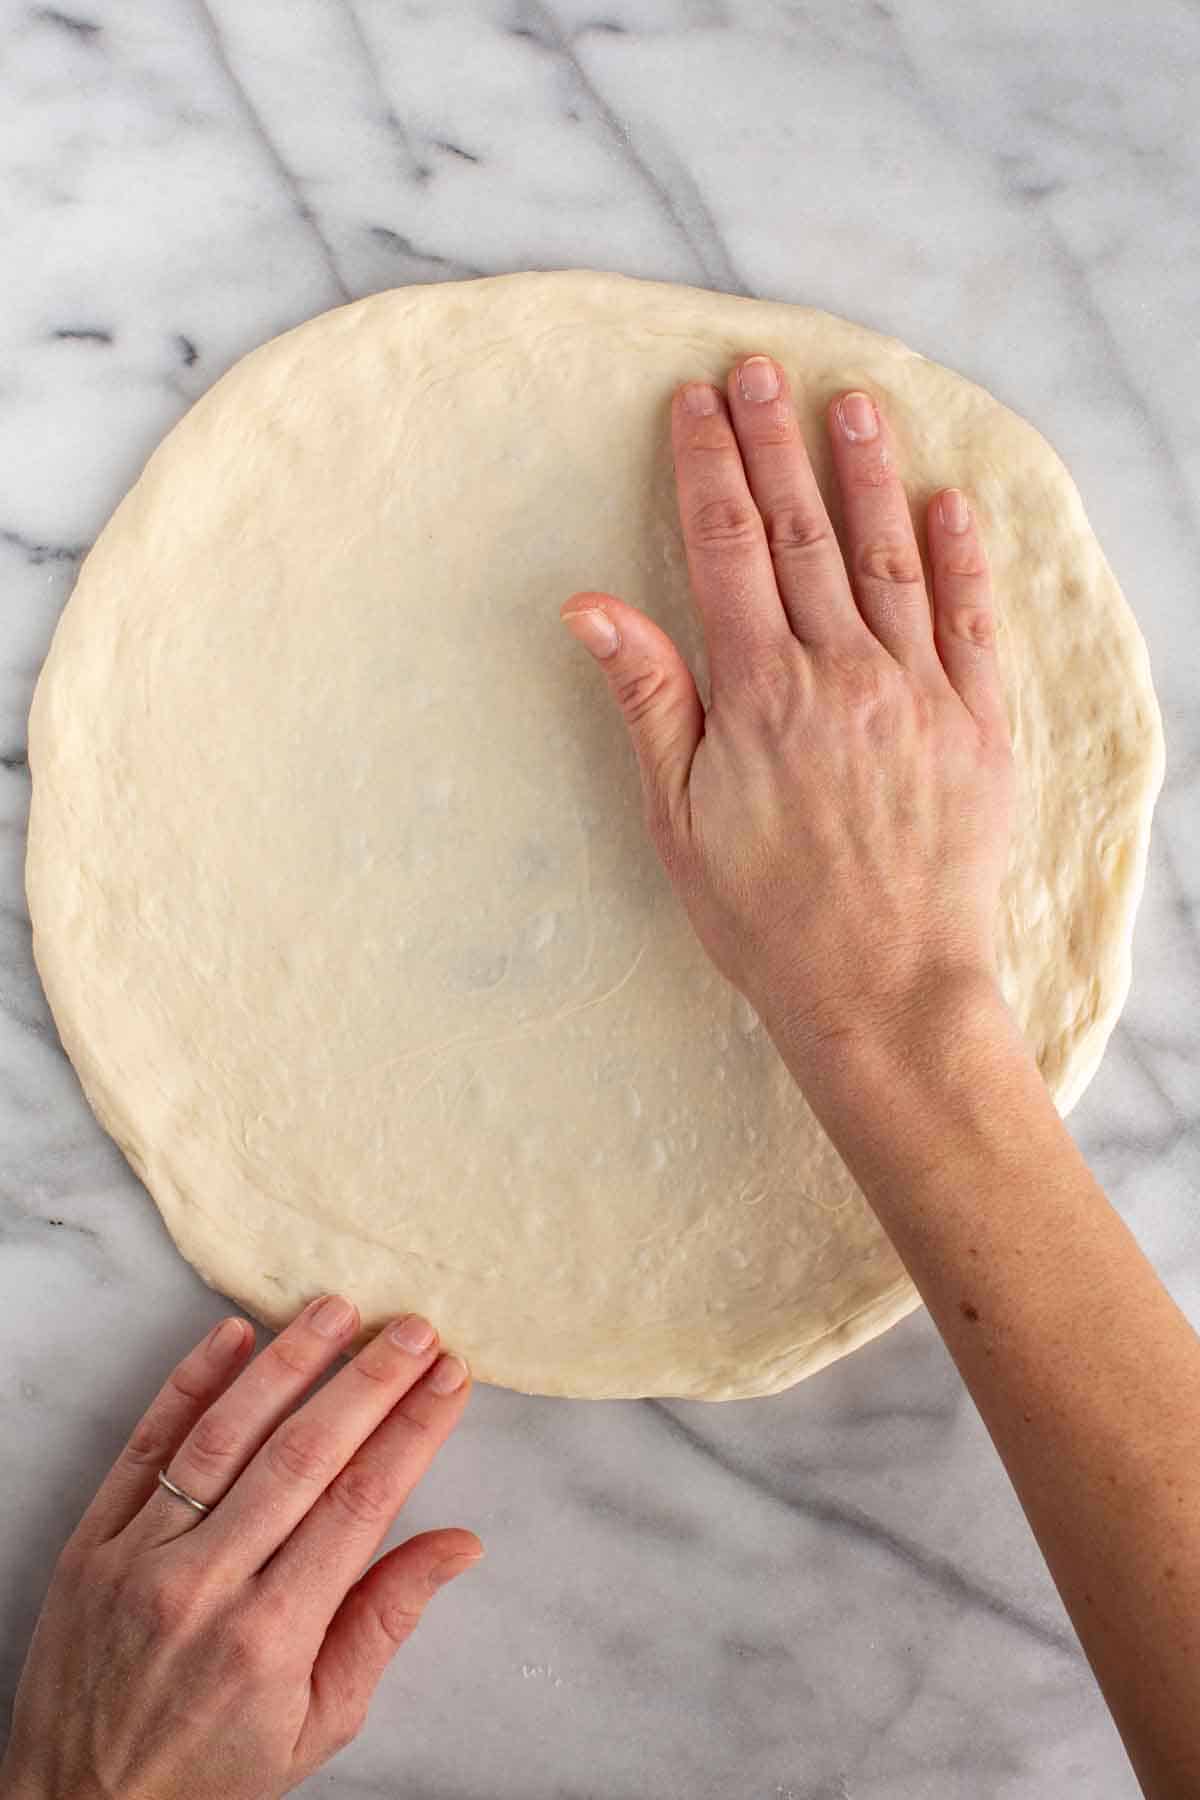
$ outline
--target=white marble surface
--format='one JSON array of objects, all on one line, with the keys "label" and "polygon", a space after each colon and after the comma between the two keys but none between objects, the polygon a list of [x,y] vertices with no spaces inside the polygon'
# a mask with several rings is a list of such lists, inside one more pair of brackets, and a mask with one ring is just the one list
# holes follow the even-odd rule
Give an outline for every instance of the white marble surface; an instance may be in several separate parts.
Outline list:
[{"label": "white marble surface", "polygon": [[[1200,588],[1200,342],[1194,311],[1200,284],[1200,13],[1186,0],[1070,0],[1052,9],[1018,0],[62,0],[61,8],[0,0],[0,1700],[7,1703],[54,1552],[162,1371],[222,1309],[172,1250],[151,1203],[92,1120],[56,1041],[32,966],[22,884],[25,719],[33,681],[80,556],[161,434],[239,353],[310,313],[382,286],[530,267],[589,265],[823,305],[891,332],[981,381],[1036,422],[1067,458],[1151,646],[1170,750],[1128,1012],[1072,1127],[1176,1296],[1200,1321]],[[488,1540],[488,1564],[441,1599],[381,1691],[368,1732],[310,1791],[435,1800],[710,1800],[1036,1800],[1051,1794],[1130,1800],[1135,1784],[999,1465],[931,1325],[920,1315],[780,1400],[730,1406],[554,1403],[487,1390],[412,1509],[412,1523],[467,1522]]]}]

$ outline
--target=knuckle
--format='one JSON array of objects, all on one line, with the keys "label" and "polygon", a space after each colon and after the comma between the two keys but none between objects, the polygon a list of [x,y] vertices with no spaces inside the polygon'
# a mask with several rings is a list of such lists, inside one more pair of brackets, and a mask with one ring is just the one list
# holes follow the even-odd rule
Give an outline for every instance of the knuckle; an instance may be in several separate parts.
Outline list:
[{"label": "knuckle", "polygon": [[904,586],[923,583],[923,570],[915,547],[901,542],[884,542],[867,543],[859,549],[856,559],[856,571],[861,578],[869,582]]},{"label": "knuckle", "polygon": [[220,1413],[208,1413],[198,1421],[183,1448],[182,1454],[186,1460],[204,1468],[211,1468],[224,1471],[239,1452],[241,1445],[240,1439]]},{"label": "knuckle", "polygon": [[139,1608],[157,1638],[175,1639],[191,1635],[199,1621],[201,1598],[199,1586],[186,1569],[174,1570],[160,1568],[134,1581],[134,1589],[140,1604]]},{"label": "knuckle", "polygon": [[278,1657],[278,1640],[264,1621],[253,1612],[240,1612],[222,1622],[218,1635],[219,1655],[226,1671],[235,1675],[240,1679],[253,1678],[266,1672]]},{"label": "knuckle", "polygon": [[367,1351],[354,1358],[347,1367],[354,1377],[360,1378],[372,1386],[389,1385],[396,1380],[396,1363],[394,1357],[379,1353],[375,1346],[370,1346]]},{"label": "knuckle", "polygon": [[169,1385],[172,1391],[191,1405],[203,1402],[208,1396],[208,1391],[203,1384],[193,1378],[184,1364],[174,1371],[169,1380]]},{"label": "knuckle", "polygon": [[323,1481],[329,1471],[332,1460],[332,1445],[328,1431],[314,1421],[298,1416],[284,1423],[267,1443],[267,1457],[269,1464],[277,1474],[296,1481],[313,1484]]},{"label": "knuckle", "polygon": [[988,568],[977,546],[968,545],[947,550],[941,559],[940,568],[942,574],[953,579],[976,580],[987,576]]},{"label": "knuckle", "polygon": [[64,1585],[74,1587],[90,1576],[92,1557],[87,1546],[73,1536],[65,1542],[55,1562],[55,1577]]},{"label": "knuckle", "polygon": [[129,1572],[128,1565],[121,1550],[114,1540],[93,1546],[74,1545],[71,1556],[80,1558],[79,1566],[86,1574],[89,1593],[103,1597],[115,1593],[128,1579]]},{"label": "knuckle", "polygon": [[760,719],[781,727],[791,715],[799,694],[794,656],[788,654],[786,647],[765,647],[746,658],[741,677],[742,692]]},{"label": "knuckle", "polygon": [[377,1525],[390,1518],[397,1508],[397,1497],[393,1486],[380,1470],[350,1463],[330,1485],[329,1495],[342,1511],[358,1522],[369,1525]]},{"label": "knuckle", "polygon": [[967,605],[944,609],[940,616],[940,628],[948,637],[962,641],[981,649],[991,649],[995,641],[995,617],[991,608],[984,606],[973,606]]},{"label": "knuckle", "polygon": [[803,508],[792,506],[772,509],[763,517],[769,546],[773,553],[803,552],[827,545],[832,537],[832,529],[827,520],[814,516]]},{"label": "knuckle", "polygon": [[259,1581],[253,1602],[254,1614],[258,1624],[271,1640],[277,1642],[293,1631],[296,1624],[296,1596],[293,1588],[283,1583]]},{"label": "knuckle", "polygon": [[881,658],[865,655],[834,655],[829,659],[828,672],[835,683],[842,704],[852,713],[871,714],[878,710],[884,699],[887,683],[887,670]]},{"label": "knuckle", "polygon": [[313,1371],[313,1359],[296,1338],[285,1332],[273,1341],[263,1353],[272,1363],[280,1365],[288,1374],[310,1377]]},{"label": "knuckle", "polygon": [[859,450],[851,458],[849,476],[851,485],[857,489],[878,490],[887,487],[897,479],[894,464],[889,450],[884,446],[877,444],[873,447]]},{"label": "knuckle", "polygon": [[750,500],[736,495],[720,495],[704,502],[695,508],[690,517],[690,535],[694,544],[701,548],[746,547],[753,542],[759,523],[757,511]]},{"label": "knuckle", "polygon": [[791,448],[797,441],[798,433],[795,417],[777,405],[771,408],[767,416],[750,427],[745,440],[755,448]]},{"label": "knuckle", "polygon": [[435,1435],[423,1420],[403,1408],[396,1408],[389,1417],[387,1424],[389,1433],[396,1433],[403,1442],[401,1448],[414,1450],[426,1455],[436,1443]]},{"label": "knuckle", "polygon": [[422,1614],[421,1610],[397,1604],[390,1604],[380,1608],[379,1619],[381,1628],[393,1645],[399,1646],[405,1643],[413,1634],[421,1621]]},{"label": "knuckle", "polygon": [[168,1460],[172,1446],[155,1415],[151,1413],[138,1424],[127,1443],[124,1454],[127,1461],[137,1466],[152,1465],[161,1465]]},{"label": "knuckle", "polygon": [[737,457],[736,445],[723,413],[719,410],[712,414],[696,418],[685,414],[686,422],[683,429],[682,448],[685,455],[692,460],[712,459],[730,466]]},{"label": "knuckle", "polygon": [[622,712],[629,723],[636,725],[652,710],[663,690],[665,678],[661,670],[652,665],[613,675],[615,695]]}]

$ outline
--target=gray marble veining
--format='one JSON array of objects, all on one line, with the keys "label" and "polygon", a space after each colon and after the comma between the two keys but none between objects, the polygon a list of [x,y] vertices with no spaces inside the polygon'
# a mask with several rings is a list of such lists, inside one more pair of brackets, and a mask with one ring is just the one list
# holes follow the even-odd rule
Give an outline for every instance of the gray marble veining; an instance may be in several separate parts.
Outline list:
[{"label": "gray marble veining", "polygon": [[[0,581],[0,1699],[6,1706],[54,1552],[162,1372],[222,1308],[177,1258],[146,1196],[92,1120],[57,1041],[33,970],[22,886],[26,713],[36,674],[80,558],[152,447],[186,407],[244,350],[315,311],[384,286],[524,268],[588,265],[825,306],[892,333],[982,382],[1036,423],[1065,455],[1149,642],[1166,721],[1168,760],[1128,1010],[1072,1128],[1188,1315],[1200,1321],[1200,406],[1200,139],[1200,13],[1182,0],[1071,0],[1051,10],[1024,0],[271,0],[0,0]],[[411,1525],[465,1522],[489,1543],[486,1566],[443,1597],[384,1685],[367,1734],[310,1791],[441,1800],[710,1800],[1036,1800],[1053,1793],[1131,1800],[1136,1786],[1000,1467],[933,1329],[921,1315],[779,1400],[732,1405],[551,1403],[486,1389],[411,1510]]]}]

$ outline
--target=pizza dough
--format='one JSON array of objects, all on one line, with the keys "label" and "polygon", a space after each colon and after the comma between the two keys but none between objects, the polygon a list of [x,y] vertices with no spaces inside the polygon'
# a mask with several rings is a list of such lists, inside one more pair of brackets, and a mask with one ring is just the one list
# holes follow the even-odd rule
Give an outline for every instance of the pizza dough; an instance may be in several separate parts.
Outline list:
[{"label": "pizza dough", "polygon": [[170,434],[93,549],[61,622],[34,701],[28,888],[37,960],[62,1037],[94,1109],[150,1189],[179,1248],[207,1280],[274,1327],[320,1290],[349,1293],[370,1329],[406,1308],[427,1312],[483,1379],[545,1394],[734,1397],[776,1392],[879,1332],[917,1304],[902,1266],[747,1005],[707,964],[643,834],[634,762],[604,682],[558,621],[559,603],[577,588],[608,588],[649,611],[699,660],[677,521],[667,426],[671,388],[689,376],[720,381],[738,354],[765,349],[790,370],[823,491],[833,500],[822,410],[835,387],[866,384],[888,407],[914,507],[951,481],[973,491],[991,552],[1019,774],[1018,814],[999,927],[1004,986],[1060,1106],[1072,1103],[1092,1074],[1127,990],[1130,938],[1163,751],[1144,646],[1063,466],[1041,436],[977,387],[889,339],[816,311],[584,271],[510,276],[380,294],[311,321],[239,362]]}]

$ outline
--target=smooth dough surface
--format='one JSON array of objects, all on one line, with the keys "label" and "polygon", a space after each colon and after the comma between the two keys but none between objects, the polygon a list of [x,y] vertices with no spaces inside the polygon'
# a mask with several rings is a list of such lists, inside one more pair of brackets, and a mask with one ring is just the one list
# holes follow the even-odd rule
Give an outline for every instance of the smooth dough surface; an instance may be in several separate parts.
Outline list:
[{"label": "smooth dough surface", "polygon": [[244,358],[173,429],[92,550],[58,629],[34,702],[28,888],[38,962],[62,1037],[94,1109],[147,1184],[179,1248],[207,1280],[275,1327],[317,1291],[346,1291],[370,1328],[408,1308],[427,1312],[482,1379],[551,1395],[736,1397],[776,1392],[881,1331],[917,1304],[900,1262],[747,1005],[707,964],[643,834],[634,762],[604,683],[556,616],[572,590],[606,588],[649,610],[698,662],[668,448],[668,396],[682,378],[722,379],[736,355],[765,349],[790,370],[822,489],[834,504],[821,412],[836,387],[866,384],[889,409],[913,506],[952,481],[974,493],[991,555],[1019,777],[1017,820],[999,927],[1004,987],[1061,1108],[1073,1103],[1094,1070],[1128,987],[1130,938],[1162,763],[1160,724],[1142,641],[1061,461],[1037,432],[978,387],[892,340],[818,311],[583,271],[509,276],[383,293],[315,319]]}]

